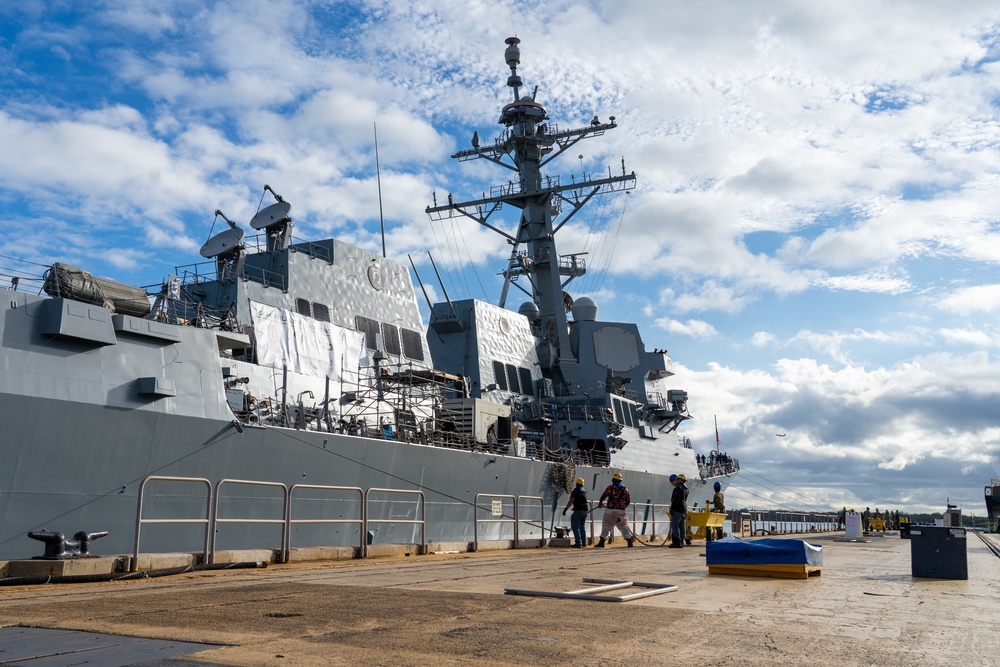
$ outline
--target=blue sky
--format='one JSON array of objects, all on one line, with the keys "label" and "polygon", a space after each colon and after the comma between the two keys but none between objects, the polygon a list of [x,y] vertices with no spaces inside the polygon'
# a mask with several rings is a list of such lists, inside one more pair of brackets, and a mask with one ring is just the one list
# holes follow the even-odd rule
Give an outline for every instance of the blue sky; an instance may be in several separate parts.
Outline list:
[{"label": "blue sky", "polygon": [[587,251],[592,272],[570,288],[599,302],[602,320],[639,320],[648,348],[667,348],[675,361],[676,387],[689,390],[694,419],[683,430],[703,452],[714,445],[714,415],[725,447],[751,471],[730,492],[732,505],[792,505],[789,495],[812,505],[942,510],[947,499],[983,515],[982,487],[1000,472],[1000,278],[1000,122],[1000,8],[994,2],[762,2],[518,1],[438,0],[434,2],[164,1],[25,2],[0,5],[0,274],[37,273],[57,260],[127,283],[155,286],[178,266],[197,262],[217,208],[246,228],[266,183],[293,203],[297,238],[340,237],[376,250],[380,246],[373,127],[377,123],[388,253],[395,258],[436,256],[451,296],[497,299],[507,248],[502,239],[467,223],[430,223],[423,212],[434,194],[470,198],[507,177],[479,161],[460,164],[448,158],[477,132],[486,140],[498,134],[498,108],[509,100],[503,40],[514,33],[522,40],[521,75],[561,128],[615,115],[620,128],[572,148],[550,171],[563,176],[625,167],[638,173],[637,189],[591,205],[561,234],[561,252]]}]

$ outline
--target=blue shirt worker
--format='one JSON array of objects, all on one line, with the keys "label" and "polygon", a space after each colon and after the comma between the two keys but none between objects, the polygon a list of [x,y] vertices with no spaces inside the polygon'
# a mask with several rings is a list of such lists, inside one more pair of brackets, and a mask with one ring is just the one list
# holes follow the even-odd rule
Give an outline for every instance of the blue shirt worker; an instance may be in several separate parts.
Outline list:
[{"label": "blue shirt worker", "polygon": [[688,489],[686,485],[687,479],[683,473],[679,475],[671,475],[670,479],[674,487],[672,493],[670,505],[671,533],[671,543],[668,548],[683,548],[686,537],[686,524]]},{"label": "blue shirt worker", "polygon": [[612,477],[613,483],[606,488],[599,501],[598,507],[603,508],[607,499],[607,508],[604,513],[600,539],[595,548],[605,548],[606,540],[616,526],[620,529],[629,547],[633,547],[634,537],[629,528],[626,509],[630,504],[630,494],[625,486],[620,472],[615,472]]},{"label": "blue shirt worker", "polygon": [[583,478],[576,478],[576,486],[572,492],[566,506],[563,511],[564,516],[572,505],[573,511],[571,517],[571,525],[574,537],[574,548],[583,548],[586,544],[587,539],[586,532],[586,520],[589,513],[589,507],[584,486],[585,482]]}]

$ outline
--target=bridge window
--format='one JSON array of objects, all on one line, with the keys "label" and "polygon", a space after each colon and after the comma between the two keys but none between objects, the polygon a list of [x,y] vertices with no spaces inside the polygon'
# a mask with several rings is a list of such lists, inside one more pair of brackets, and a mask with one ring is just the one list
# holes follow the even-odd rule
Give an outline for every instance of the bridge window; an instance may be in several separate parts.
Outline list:
[{"label": "bridge window", "polygon": [[521,394],[518,381],[518,368],[510,364],[506,364],[506,368],[509,388],[510,391]]},{"label": "bridge window", "polygon": [[325,322],[330,322],[330,313],[329,309],[325,304],[314,302],[312,305],[315,319]]},{"label": "bridge window", "polygon": [[424,361],[424,354],[421,335],[416,331],[403,328],[401,331],[402,337],[402,343],[403,353],[407,358],[419,361]]},{"label": "bridge window", "polygon": [[504,364],[498,361],[493,361],[493,365],[495,380],[498,389],[505,390],[508,388]]},{"label": "bridge window", "polygon": [[529,369],[522,367],[518,369],[520,377],[521,393],[528,395],[534,395],[532,377]]},{"label": "bridge window", "polygon": [[383,322],[382,327],[383,339],[386,352],[397,356],[401,354],[399,332],[395,325]]},{"label": "bridge window", "polygon": [[372,319],[358,315],[356,318],[356,329],[365,334],[366,340],[366,347],[370,350],[377,350],[377,340],[380,327],[378,322]]}]

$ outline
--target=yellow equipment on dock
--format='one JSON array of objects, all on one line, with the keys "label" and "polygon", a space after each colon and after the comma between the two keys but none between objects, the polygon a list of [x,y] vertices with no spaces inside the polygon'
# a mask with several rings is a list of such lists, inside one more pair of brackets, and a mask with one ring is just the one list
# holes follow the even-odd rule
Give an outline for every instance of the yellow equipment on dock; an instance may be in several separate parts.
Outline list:
[{"label": "yellow equipment on dock", "polygon": [[691,544],[692,540],[715,539],[717,534],[721,533],[723,528],[726,517],[726,513],[715,513],[710,511],[707,506],[702,511],[688,512],[686,523],[686,543]]}]

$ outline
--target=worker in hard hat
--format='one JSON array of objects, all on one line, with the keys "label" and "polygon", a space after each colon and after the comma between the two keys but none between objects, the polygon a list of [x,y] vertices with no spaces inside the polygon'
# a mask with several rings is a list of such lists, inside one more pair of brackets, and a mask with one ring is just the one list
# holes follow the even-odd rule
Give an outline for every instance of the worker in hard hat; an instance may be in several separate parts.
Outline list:
[{"label": "worker in hard hat", "polygon": [[574,548],[581,548],[585,547],[587,541],[586,530],[586,520],[589,513],[589,506],[584,486],[585,482],[583,478],[577,478],[575,487],[571,494],[566,506],[562,512],[564,516],[572,505],[571,525],[574,537]]},{"label": "worker in hard hat", "polygon": [[604,513],[602,524],[602,530],[599,542],[594,546],[598,548],[605,548],[606,541],[615,527],[620,528],[628,547],[633,547],[634,537],[629,528],[626,509],[630,504],[630,495],[628,490],[625,486],[620,472],[615,472],[612,477],[612,484],[607,487],[600,498],[598,507],[603,508],[607,500],[607,508]]},{"label": "worker in hard hat", "polygon": [[[720,482],[716,481],[714,484],[714,488],[715,492],[712,501],[712,511],[715,513],[721,513],[725,514],[726,510],[723,490]],[[724,530],[721,526],[714,529],[715,533],[715,539],[722,539]]]},{"label": "worker in hard hat", "polygon": [[687,479],[684,473],[671,477],[673,488],[669,510],[671,523],[671,541],[670,548],[683,548],[686,537],[686,524],[688,489],[686,485]]}]

